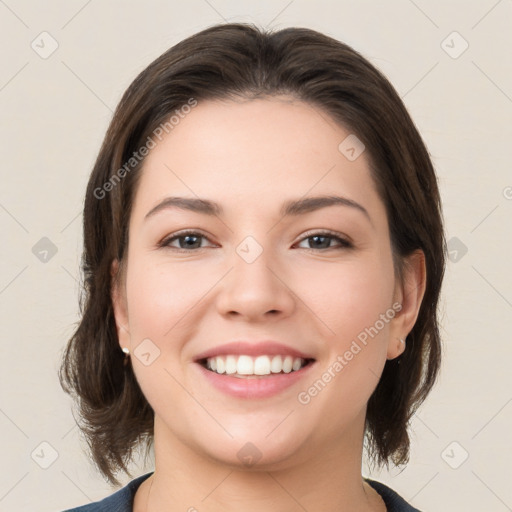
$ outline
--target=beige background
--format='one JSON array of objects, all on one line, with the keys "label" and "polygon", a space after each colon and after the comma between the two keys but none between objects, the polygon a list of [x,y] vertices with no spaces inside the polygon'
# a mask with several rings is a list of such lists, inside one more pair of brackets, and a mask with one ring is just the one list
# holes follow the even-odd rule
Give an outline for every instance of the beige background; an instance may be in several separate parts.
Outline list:
[{"label": "beige background", "polygon": [[[78,269],[81,244],[81,207],[86,181],[116,103],[135,75],[171,45],[191,34],[223,20],[252,22],[265,27],[305,26],[325,32],[352,45],[386,73],[406,103],[432,154],[440,179],[450,251],[442,305],[444,364],[439,384],[414,419],[411,461],[406,470],[371,475],[390,485],[414,505],[424,511],[512,511],[511,439],[512,399],[511,372],[512,289],[511,256],[512,178],[511,167],[512,115],[512,0],[448,1],[438,0],[348,1],[288,0],[236,2],[232,0],[148,1],[49,0],[45,1],[0,0],[0,95],[2,152],[0,201],[1,251],[0,280],[1,335],[0,380],[1,511],[57,511],[104,497],[113,491],[90,464],[73,419],[68,397],[61,391],[56,374],[61,352],[78,317]],[[53,39],[59,44],[54,53],[48,56]],[[136,476],[152,469],[135,467]]]}]

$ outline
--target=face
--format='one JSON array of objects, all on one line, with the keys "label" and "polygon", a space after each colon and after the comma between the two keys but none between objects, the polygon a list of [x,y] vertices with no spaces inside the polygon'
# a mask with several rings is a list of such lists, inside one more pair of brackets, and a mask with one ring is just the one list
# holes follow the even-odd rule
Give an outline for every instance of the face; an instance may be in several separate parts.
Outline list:
[{"label": "face", "polygon": [[[363,425],[366,403],[377,384],[386,359],[400,355],[399,337],[405,337],[398,310],[404,294],[395,277],[385,208],[371,177],[366,153],[351,161],[337,148],[350,133],[316,108],[287,97],[260,100],[199,103],[147,156],[134,200],[129,226],[129,242],[121,286],[114,291],[114,302],[120,345],[130,349],[133,369],[142,390],[154,411],[160,433],[211,459],[237,465],[247,462],[247,455],[275,468],[326,450]],[[217,205],[218,210],[191,209],[168,198],[204,199]],[[336,203],[307,202],[285,213],[291,202],[334,195],[343,199]]]}]

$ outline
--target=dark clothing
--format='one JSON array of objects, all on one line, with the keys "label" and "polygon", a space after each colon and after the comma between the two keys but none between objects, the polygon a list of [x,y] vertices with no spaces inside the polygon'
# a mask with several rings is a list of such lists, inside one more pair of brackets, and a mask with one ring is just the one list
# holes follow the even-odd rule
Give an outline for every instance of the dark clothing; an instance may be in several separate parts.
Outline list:
[{"label": "dark clothing", "polygon": [[[89,504],[64,511],[65,512],[132,512],[133,502],[135,494],[138,488],[152,473],[148,473],[131,481],[124,487],[113,494],[100,501]],[[387,512],[420,512],[419,510],[411,506],[393,490],[382,483],[368,479],[366,479],[367,483],[373,487],[381,496],[387,508]]]}]

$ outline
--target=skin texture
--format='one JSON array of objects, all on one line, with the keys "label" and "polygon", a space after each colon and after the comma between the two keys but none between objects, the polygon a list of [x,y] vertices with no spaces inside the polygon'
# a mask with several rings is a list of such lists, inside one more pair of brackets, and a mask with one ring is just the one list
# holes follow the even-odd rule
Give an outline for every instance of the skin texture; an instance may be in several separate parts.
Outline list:
[{"label": "skin texture", "polygon": [[[361,480],[361,460],[366,404],[376,386],[386,360],[399,356],[404,349],[398,338],[405,338],[414,325],[424,291],[425,266],[421,251],[410,257],[403,284],[395,277],[386,212],[371,177],[365,152],[352,163],[337,148],[350,133],[317,108],[285,96],[266,99],[199,103],[147,156],[130,218],[128,254],[121,268],[120,285],[113,287],[113,299],[120,346],[129,348],[136,378],[155,413],[155,474],[141,485],[135,499],[135,511],[214,510],[321,511],[386,510],[380,496]],[[256,340],[273,339],[312,355],[317,361],[307,377],[277,395],[264,399],[235,399],[212,387],[201,374],[194,356],[205,350],[236,339]],[[312,385],[363,330],[373,325],[397,301],[403,307],[337,375],[306,406],[298,402],[297,395]],[[358,208],[331,206],[298,216],[282,217],[278,211],[285,200],[335,194],[349,198],[367,209],[369,220]],[[225,211],[215,217],[178,209],[163,209],[145,219],[146,214],[167,196],[201,197],[218,202]],[[254,238],[264,251],[250,264],[235,251],[248,235]],[[191,249],[176,239],[164,248],[158,244],[184,228],[204,234]],[[149,338],[160,354],[148,367],[133,355],[138,345]],[[261,460],[246,468],[236,453],[249,441],[261,452]],[[310,237],[321,230],[333,230],[352,243],[354,248],[343,247],[336,239],[326,239],[320,249]],[[119,271],[118,261],[113,263],[113,274]]]}]

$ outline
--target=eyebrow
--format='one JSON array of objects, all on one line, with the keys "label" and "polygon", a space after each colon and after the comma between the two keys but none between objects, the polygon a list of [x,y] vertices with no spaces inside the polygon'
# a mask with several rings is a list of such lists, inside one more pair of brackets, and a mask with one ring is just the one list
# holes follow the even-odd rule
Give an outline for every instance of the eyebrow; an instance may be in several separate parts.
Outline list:
[{"label": "eyebrow", "polygon": [[[280,215],[283,217],[300,215],[312,212],[327,207],[335,205],[349,207],[353,208],[363,213],[371,223],[371,219],[369,213],[362,205],[351,199],[339,196],[331,195],[327,196],[319,196],[302,198],[297,200],[291,200],[284,202],[280,210]],[[160,211],[172,208],[177,208],[202,214],[213,216],[219,216],[223,214],[224,210],[218,203],[210,200],[198,198],[174,197],[167,197],[160,202],[155,206],[146,214],[145,219],[151,217]]]}]

